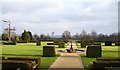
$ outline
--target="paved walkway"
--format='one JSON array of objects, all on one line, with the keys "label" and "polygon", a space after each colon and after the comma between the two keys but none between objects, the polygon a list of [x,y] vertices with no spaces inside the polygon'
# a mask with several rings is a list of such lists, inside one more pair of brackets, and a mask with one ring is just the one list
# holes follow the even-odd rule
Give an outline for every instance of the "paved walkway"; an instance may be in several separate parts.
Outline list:
[{"label": "paved walkway", "polygon": [[[84,70],[84,66],[83,66],[81,58],[78,53],[61,53],[61,56],[50,66],[49,70]],[[73,47],[73,49],[77,49],[77,47],[75,43],[72,43]],[[70,45],[72,44],[69,44],[68,48],[70,48]]]}]

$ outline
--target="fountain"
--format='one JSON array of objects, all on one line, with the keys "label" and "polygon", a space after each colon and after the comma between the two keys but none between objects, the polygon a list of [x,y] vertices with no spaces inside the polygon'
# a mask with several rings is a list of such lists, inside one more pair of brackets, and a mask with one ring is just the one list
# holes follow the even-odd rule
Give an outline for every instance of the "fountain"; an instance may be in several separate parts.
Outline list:
[{"label": "fountain", "polygon": [[79,52],[77,53],[84,52],[84,50],[81,50],[77,48],[75,49],[73,48],[72,41],[70,46],[71,47],[65,50],[58,50],[58,52],[62,52],[71,53],[76,53]]}]

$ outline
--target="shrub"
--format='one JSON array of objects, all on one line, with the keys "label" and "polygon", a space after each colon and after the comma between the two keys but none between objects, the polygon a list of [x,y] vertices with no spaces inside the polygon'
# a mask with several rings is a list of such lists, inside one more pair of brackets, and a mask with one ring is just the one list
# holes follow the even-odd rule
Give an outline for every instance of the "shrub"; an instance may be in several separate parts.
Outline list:
[{"label": "shrub", "polygon": [[3,45],[16,45],[16,42],[4,42]]},{"label": "shrub", "polygon": [[112,42],[108,41],[106,41],[105,44],[105,46],[112,46]]},{"label": "shrub", "polygon": [[86,46],[86,42],[81,42],[81,48],[85,48]]},{"label": "shrub", "polygon": [[41,44],[40,40],[39,42],[38,40],[36,43],[36,46],[40,46]]},{"label": "shrub", "polygon": [[94,42],[93,45],[101,45],[101,43],[99,42]]},{"label": "shrub", "polygon": [[79,41],[78,39],[77,43],[81,43],[80,39]]},{"label": "shrub", "polygon": [[86,43],[86,45],[92,45],[92,43]]},{"label": "shrub", "polygon": [[36,43],[38,41],[27,41],[30,43]]},{"label": "shrub", "polygon": [[58,45],[58,43],[54,43],[54,45]]},{"label": "shrub", "polygon": [[89,46],[87,47],[86,56],[89,57],[101,57],[102,51],[101,46]]},{"label": "shrub", "polygon": [[27,41],[19,41],[16,43],[27,43]]},{"label": "shrub", "polygon": [[46,57],[54,57],[55,55],[55,47],[53,46],[43,46],[43,56]]},{"label": "shrub", "polygon": [[115,46],[120,46],[120,42],[115,42]]},{"label": "shrub", "polygon": [[65,43],[63,42],[59,42],[58,45],[59,48],[65,48]]},{"label": "shrub", "polygon": [[47,43],[47,45],[59,45],[56,43]]},{"label": "shrub", "polygon": [[18,42],[19,41],[19,37],[17,36],[15,36],[15,42]]},{"label": "shrub", "polygon": [[66,43],[69,42],[65,40],[64,42]]},{"label": "shrub", "polygon": [[59,43],[59,40],[54,40],[54,43]]}]

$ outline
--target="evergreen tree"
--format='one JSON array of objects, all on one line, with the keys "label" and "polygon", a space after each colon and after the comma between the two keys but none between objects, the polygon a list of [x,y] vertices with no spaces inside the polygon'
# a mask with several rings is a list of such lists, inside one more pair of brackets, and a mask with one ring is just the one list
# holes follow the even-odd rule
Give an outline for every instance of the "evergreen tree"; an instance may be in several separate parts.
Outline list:
[{"label": "evergreen tree", "polygon": [[29,30],[28,32],[30,36],[30,40],[33,40],[33,37],[31,32]]},{"label": "evergreen tree", "polygon": [[23,32],[21,37],[23,41],[28,41],[26,42],[30,41],[30,35],[29,34],[25,29],[24,32]]},{"label": "evergreen tree", "polygon": [[15,41],[18,42],[19,41],[19,37],[17,36],[15,36]]}]

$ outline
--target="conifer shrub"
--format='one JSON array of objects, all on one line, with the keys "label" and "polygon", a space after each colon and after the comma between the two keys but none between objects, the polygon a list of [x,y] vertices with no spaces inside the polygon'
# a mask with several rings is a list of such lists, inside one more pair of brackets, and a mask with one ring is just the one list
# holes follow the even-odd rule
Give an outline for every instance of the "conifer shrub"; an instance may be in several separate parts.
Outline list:
[{"label": "conifer shrub", "polygon": [[92,45],[94,46],[89,46],[87,47],[86,56],[89,57],[101,57],[102,55],[102,49],[100,45]]},{"label": "conifer shrub", "polygon": [[56,55],[55,52],[55,46],[43,46],[43,57],[54,57]]},{"label": "conifer shrub", "polygon": [[59,42],[58,45],[59,48],[65,48],[65,43],[63,42]]}]

